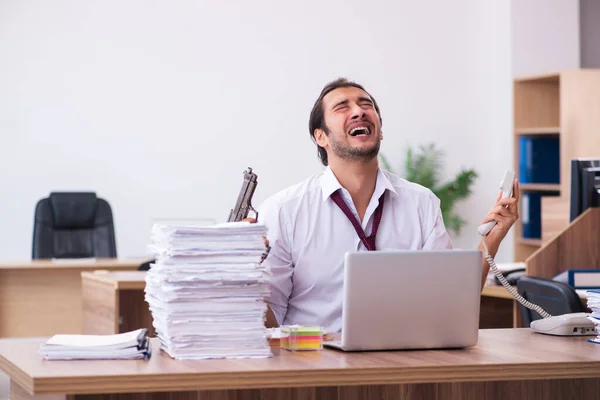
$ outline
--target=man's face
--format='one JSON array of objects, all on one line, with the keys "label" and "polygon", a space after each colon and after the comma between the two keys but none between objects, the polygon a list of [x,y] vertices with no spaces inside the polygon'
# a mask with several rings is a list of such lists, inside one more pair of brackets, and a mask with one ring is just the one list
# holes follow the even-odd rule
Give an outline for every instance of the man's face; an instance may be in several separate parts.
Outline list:
[{"label": "man's face", "polygon": [[377,156],[380,147],[381,133],[381,125],[379,117],[374,107],[374,103],[366,92],[358,88],[352,87],[344,87],[333,90],[323,98],[323,105],[324,121],[329,134],[317,129],[315,136],[318,144],[326,149],[330,160],[334,157],[349,161],[368,161]]}]

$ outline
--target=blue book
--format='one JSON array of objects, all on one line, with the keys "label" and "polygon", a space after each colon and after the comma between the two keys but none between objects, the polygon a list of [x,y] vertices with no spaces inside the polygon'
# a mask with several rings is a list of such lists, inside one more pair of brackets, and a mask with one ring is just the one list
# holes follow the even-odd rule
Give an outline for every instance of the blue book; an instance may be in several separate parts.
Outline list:
[{"label": "blue book", "polygon": [[531,141],[529,137],[521,136],[519,139],[519,179],[520,183],[530,183],[531,179],[531,157],[527,157],[531,154]]},{"label": "blue book", "polygon": [[521,183],[560,183],[560,145],[558,137],[538,136],[521,136],[519,140],[519,179]]},{"label": "blue book", "polygon": [[525,192],[521,194],[521,214],[523,238],[537,239],[541,239],[541,193],[531,192]]}]

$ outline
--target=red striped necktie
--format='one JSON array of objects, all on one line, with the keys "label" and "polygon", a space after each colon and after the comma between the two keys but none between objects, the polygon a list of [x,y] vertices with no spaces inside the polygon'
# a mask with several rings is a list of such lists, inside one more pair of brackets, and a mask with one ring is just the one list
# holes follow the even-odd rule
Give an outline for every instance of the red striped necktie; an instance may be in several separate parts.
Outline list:
[{"label": "red striped necktie", "polygon": [[375,211],[371,235],[367,237],[359,222],[354,215],[351,210],[342,197],[339,190],[338,190],[331,194],[332,199],[344,213],[350,221],[359,237],[365,246],[370,251],[376,251],[376,235],[381,220],[384,203],[384,195],[385,193],[380,196],[378,205]]}]

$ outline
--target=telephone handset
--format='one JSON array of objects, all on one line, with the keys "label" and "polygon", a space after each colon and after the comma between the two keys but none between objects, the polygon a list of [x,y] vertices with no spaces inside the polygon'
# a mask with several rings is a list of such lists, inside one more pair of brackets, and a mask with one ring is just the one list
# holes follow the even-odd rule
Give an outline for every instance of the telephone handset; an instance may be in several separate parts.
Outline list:
[{"label": "telephone handset", "polygon": [[[567,314],[556,316],[552,316],[540,307],[526,300],[508,283],[506,278],[496,265],[494,260],[490,255],[487,247],[484,238],[491,230],[495,225],[497,221],[492,221],[482,225],[478,228],[478,232],[481,236],[481,242],[485,251],[484,256],[498,280],[518,302],[527,308],[538,312],[542,317],[542,319],[531,322],[530,326],[533,331],[553,335],[569,336],[572,335],[595,335],[595,325],[586,317],[590,314],[582,313]],[[513,187],[515,178],[515,172],[508,170],[505,174],[500,186],[502,193],[502,198],[507,198],[512,196]]]}]

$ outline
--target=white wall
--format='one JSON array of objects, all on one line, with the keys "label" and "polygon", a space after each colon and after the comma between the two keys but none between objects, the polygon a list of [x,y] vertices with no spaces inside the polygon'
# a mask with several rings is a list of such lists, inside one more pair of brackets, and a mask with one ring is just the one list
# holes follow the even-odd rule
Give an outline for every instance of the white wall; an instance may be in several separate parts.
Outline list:
[{"label": "white wall", "polygon": [[513,74],[517,76],[534,75],[554,72],[566,69],[578,68],[580,64],[580,45],[579,0],[512,0],[511,5],[512,56]]},{"label": "white wall", "polygon": [[[446,177],[456,173],[460,166],[475,167],[480,174],[473,197],[459,207],[469,224],[454,245],[468,249],[477,246],[476,228],[493,203],[503,171],[512,166],[509,4],[471,0],[422,2],[402,1],[308,1],[289,3],[277,1],[178,2],[118,1],[30,1],[6,0],[0,3],[0,132],[2,140],[0,199],[0,259],[25,259],[30,257],[33,211],[36,201],[54,190],[94,190],[113,205],[120,257],[144,255],[153,218],[226,218],[241,184],[241,172],[249,165],[260,175],[255,205],[278,190],[321,170],[307,130],[309,110],[324,83],[341,75],[363,83],[379,102],[383,112],[385,139],[381,150],[398,165],[402,164],[405,147],[435,140],[448,152]],[[507,261],[512,258],[512,238],[507,239],[497,259]]]}]

